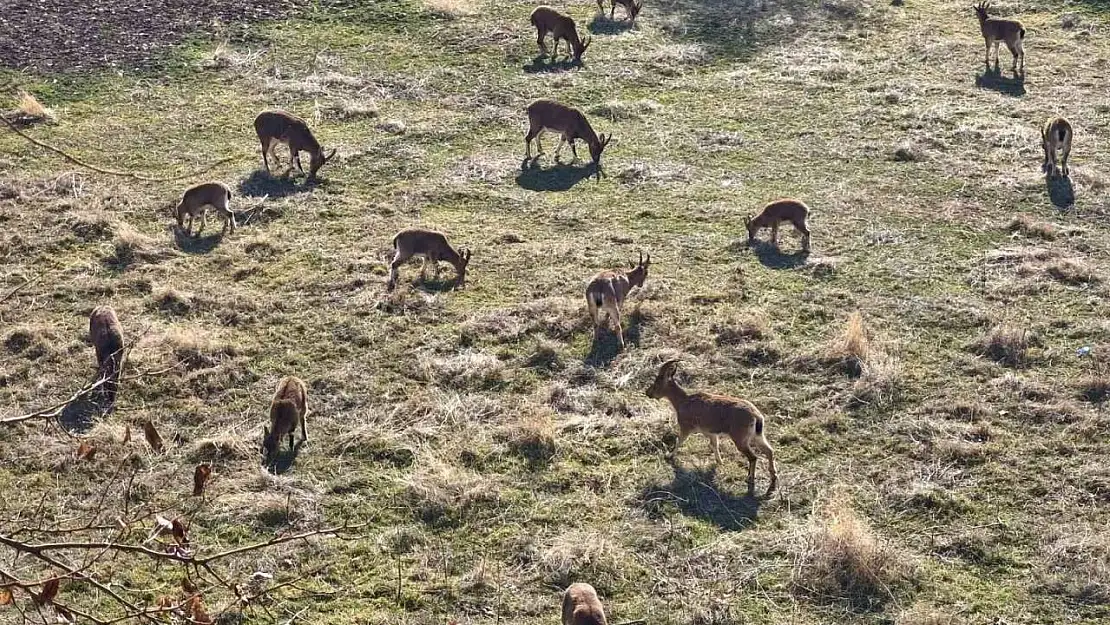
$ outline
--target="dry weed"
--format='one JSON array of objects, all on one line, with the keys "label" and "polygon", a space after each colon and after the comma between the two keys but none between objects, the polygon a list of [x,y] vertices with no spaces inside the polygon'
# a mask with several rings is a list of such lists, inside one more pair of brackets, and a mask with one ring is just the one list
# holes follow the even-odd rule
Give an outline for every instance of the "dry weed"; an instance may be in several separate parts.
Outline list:
[{"label": "dry weed", "polygon": [[1040,342],[1037,335],[1024,328],[1004,324],[996,326],[976,341],[971,347],[980,355],[1006,366],[1016,367],[1025,364],[1030,347]]}]

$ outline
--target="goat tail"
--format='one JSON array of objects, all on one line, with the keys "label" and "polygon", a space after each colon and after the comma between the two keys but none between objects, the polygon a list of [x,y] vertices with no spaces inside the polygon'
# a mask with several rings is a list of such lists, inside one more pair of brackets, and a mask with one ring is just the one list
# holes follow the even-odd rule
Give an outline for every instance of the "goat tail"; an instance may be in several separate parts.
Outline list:
[{"label": "goat tail", "polygon": [[603,294],[599,292],[592,293],[592,298],[596,308],[600,308],[604,302]]},{"label": "goat tail", "polygon": [[764,431],[764,418],[761,416],[756,419],[756,427],[755,431],[758,436],[762,436]]}]

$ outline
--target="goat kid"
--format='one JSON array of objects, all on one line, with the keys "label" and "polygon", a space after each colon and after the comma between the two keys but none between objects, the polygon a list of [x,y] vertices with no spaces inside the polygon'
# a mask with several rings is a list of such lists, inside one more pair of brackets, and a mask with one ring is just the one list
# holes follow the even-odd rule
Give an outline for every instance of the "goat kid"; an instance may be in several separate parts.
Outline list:
[{"label": "goat kid", "polygon": [[803,202],[793,199],[782,199],[767,204],[755,218],[745,217],[745,223],[748,233],[748,245],[754,244],[758,230],[769,226],[772,230],[771,240],[773,245],[778,246],[778,230],[780,222],[790,222],[802,236],[802,243],[803,251],[809,252],[810,248],[810,230],[807,223],[809,209]]},{"label": "goat kid", "polygon": [[457,252],[447,241],[446,235],[437,231],[420,228],[411,228],[400,231],[393,237],[392,242],[395,252],[394,258],[391,263],[387,290],[393,290],[398,279],[400,266],[414,256],[420,255],[425,258],[421,270],[421,278],[425,279],[428,263],[433,266],[434,274],[438,279],[439,273],[438,261],[444,261],[449,263],[455,268],[457,276],[455,285],[458,289],[464,286],[466,271],[472,255],[470,249],[460,248]]},{"label": "goat kid", "polygon": [[260,112],[254,122],[254,126],[260,142],[265,167],[268,174],[272,173],[270,168],[269,159],[271,155],[277,160],[277,156],[272,154],[273,149],[279,142],[288,145],[291,156],[290,168],[283,174],[283,178],[291,174],[294,164],[301,173],[305,173],[301,164],[300,152],[309,152],[311,159],[307,180],[314,180],[319,169],[333,157],[336,151],[335,149],[326,154],[303,118],[278,110]]},{"label": "goat kid", "polygon": [[306,418],[307,414],[307,389],[305,383],[295,376],[285,376],[279,383],[270,405],[270,425],[264,429],[263,446],[267,463],[271,461],[278,451],[283,437],[288,436],[290,450],[294,449],[294,431],[300,428],[302,443],[307,440]]},{"label": "goat kid", "polygon": [[[231,191],[227,186],[219,182],[209,182],[196,185],[186,190],[175,209],[175,214],[178,228],[185,231],[186,235],[199,236],[205,227],[208,207],[214,208],[224,222],[224,231],[230,229],[231,234],[235,232],[236,224],[234,213],[230,210]],[[194,219],[199,214],[200,223],[196,233],[192,232]],[[188,227],[184,228],[184,223],[186,215],[188,219]]]},{"label": "goat kid", "polygon": [[572,54],[574,62],[580,62],[582,56],[591,43],[591,38],[580,39],[575,22],[572,18],[548,6],[539,6],[531,14],[530,18],[531,24],[537,29],[537,42],[543,54],[549,54],[544,40],[549,33],[553,36],[554,48],[551,54],[552,61],[557,57],[560,39],[567,42],[568,54]]},{"label": "goat kid", "polygon": [[[1045,159],[1042,168],[1051,178],[1061,174],[1065,177],[1069,176],[1068,161],[1072,145],[1073,131],[1071,124],[1064,117],[1053,117],[1046,121],[1041,130],[1042,138],[1042,144]],[[1058,151],[1062,153],[1058,161]]]},{"label": "goat kid", "polygon": [[526,135],[526,160],[531,159],[531,141],[535,139],[538,151],[537,156],[544,154],[540,140],[544,130],[552,130],[560,133],[560,141],[555,154],[557,160],[564,142],[569,142],[576,161],[578,158],[575,141],[582,138],[588,145],[593,163],[600,169],[600,159],[603,151],[611,140],[611,136],[597,135],[584,115],[578,110],[550,100],[535,100],[528,106],[527,111],[529,122],[529,129]]}]

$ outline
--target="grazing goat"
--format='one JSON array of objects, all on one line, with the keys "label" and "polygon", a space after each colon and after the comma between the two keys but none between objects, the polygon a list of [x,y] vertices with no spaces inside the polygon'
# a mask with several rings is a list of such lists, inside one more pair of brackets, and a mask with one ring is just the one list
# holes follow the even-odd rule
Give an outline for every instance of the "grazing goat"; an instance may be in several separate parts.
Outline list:
[{"label": "grazing goat", "polygon": [[621,322],[621,305],[633,287],[642,287],[647,278],[650,261],[650,254],[645,258],[641,251],[638,265],[630,262],[631,270],[626,273],[611,271],[605,271],[598,274],[591,279],[586,288],[586,296],[589,315],[595,326],[595,339],[599,336],[606,320],[614,325],[619,345],[623,349],[625,344]]},{"label": "grazing goat", "polygon": [[110,408],[114,403],[117,392],[123,361],[124,343],[122,327],[113,308],[109,306],[98,306],[90,313],[89,341],[94,346],[97,363],[97,380],[105,380],[101,387],[106,407]]},{"label": "grazing goat", "polygon": [[400,231],[392,239],[395,255],[391,264],[387,290],[391,290],[395,287],[401,265],[414,256],[422,255],[424,260],[421,270],[421,279],[425,277],[428,264],[432,264],[436,278],[439,273],[438,261],[445,261],[454,266],[457,275],[455,286],[462,287],[465,282],[466,269],[473,253],[469,249],[461,248],[457,251],[449,244],[445,235],[436,231],[420,228],[412,228]]},{"label": "grazing goat", "polygon": [[[198,236],[203,230],[206,224],[208,206],[213,207],[224,221],[224,230],[230,229],[231,234],[235,232],[236,224],[234,213],[230,210],[231,191],[227,186],[219,182],[208,182],[196,185],[186,190],[175,209],[176,220],[179,229],[183,229],[185,217],[188,216],[188,228],[184,230],[187,235]],[[195,235],[192,231],[193,220],[199,213],[200,223]]]},{"label": "grazing goat", "polygon": [[539,6],[531,14],[530,18],[531,24],[537,29],[537,41],[542,53],[546,55],[548,51],[544,40],[549,32],[553,36],[554,48],[551,54],[552,61],[557,57],[560,39],[566,41],[568,48],[568,54],[572,54],[575,62],[580,62],[582,56],[591,43],[590,36],[583,40],[579,38],[575,21],[570,17],[548,6]]},{"label": "grazing goat", "polygon": [[[1061,173],[1065,177],[1069,176],[1068,159],[1070,154],[1073,135],[1072,125],[1064,117],[1053,117],[1046,121],[1042,128],[1042,145],[1044,152],[1045,160],[1042,167],[1051,178]],[[1057,150],[1062,152],[1061,158],[1057,161]]]},{"label": "grazing goat", "polygon": [[326,154],[304,120],[287,112],[274,110],[261,112],[256,118],[254,124],[260,143],[267,173],[271,173],[269,159],[272,150],[278,142],[287,144],[291,155],[290,168],[282,176],[287,176],[295,165],[301,173],[304,173],[299,156],[301,152],[308,152],[311,156],[310,168],[307,179],[314,180],[319,169],[335,155],[335,149]]},{"label": "grazing goat", "polygon": [[993,46],[996,65],[999,61],[999,43],[1004,41],[1013,57],[1013,71],[1018,72],[1018,63],[1020,58],[1022,74],[1024,70],[1024,57],[1023,42],[1026,31],[1019,21],[988,17],[987,11],[990,5],[989,1],[984,1],[974,7],[979,21],[981,32],[984,38],[986,47],[986,64],[988,71],[990,67],[991,50]]},{"label": "grazing goat", "polygon": [[745,223],[748,233],[748,245],[754,244],[758,230],[769,226],[772,230],[771,242],[777,247],[778,243],[778,227],[781,222],[789,221],[802,236],[802,246],[804,251],[810,251],[810,232],[807,222],[809,209],[803,202],[793,199],[782,199],[767,204],[756,218],[745,217]]},{"label": "grazing goat", "polygon": [[748,493],[754,492],[755,472],[757,457],[752,447],[766,456],[770,475],[769,492],[773,491],[777,483],[773,452],[764,435],[765,418],[759,410],[747,400],[703,392],[688,393],[674,379],[678,364],[678,360],[669,360],[662,365],[654,382],[646,392],[647,396],[656,399],[665,398],[670,401],[676,413],[679,429],[678,436],[672,457],[691,433],[701,432],[711,439],[716,461],[720,464],[719,435],[726,435],[730,437],[738,449],[749,461],[748,482]]},{"label": "grazing goat", "polygon": [[531,141],[535,138],[538,151],[537,157],[544,153],[540,139],[543,132],[548,129],[561,133],[560,141],[555,154],[557,160],[564,142],[569,142],[576,161],[577,157],[575,140],[582,139],[588,144],[593,164],[600,166],[601,154],[612,138],[603,134],[599,137],[594,131],[584,115],[578,110],[550,100],[541,99],[535,101],[528,106],[527,111],[529,122],[529,129],[526,135],[526,160],[531,158]]},{"label": "grazing goat", "polygon": [[608,625],[601,602],[596,591],[592,585],[585,583],[573,583],[564,591],[562,603],[562,625]]},{"label": "grazing goat", "polygon": [[286,376],[280,381],[271,403],[270,412],[270,426],[264,429],[263,446],[267,462],[273,459],[279,448],[282,438],[288,434],[290,451],[294,449],[294,431],[300,428],[302,443],[307,440],[306,418],[307,414],[307,391],[305,383],[295,376]]},{"label": "grazing goat", "polygon": [[[625,8],[627,16],[626,19],[633,22],[641,10],[643,5],[642,0],[639,3],[634,0],[610,0],[610,12],[609,17],[611,21],[614,18],[615,6],[619,4]],[[597,0],[597,4],[600,12],[604,13],[603,0]]]}]

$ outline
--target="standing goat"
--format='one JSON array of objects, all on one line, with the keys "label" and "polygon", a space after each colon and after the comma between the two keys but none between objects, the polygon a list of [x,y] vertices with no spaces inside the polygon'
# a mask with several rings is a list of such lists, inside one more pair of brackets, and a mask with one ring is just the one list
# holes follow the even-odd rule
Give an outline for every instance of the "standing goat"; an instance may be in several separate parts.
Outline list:
[{"label": "standing goat", "polygon": [[[176,220],[179,229],[183,229],[185,217],[189,216],[188,228],[184,230],[187,235],[198,236],[203,230],[206,224],[207,210],[209,206],[213,207],[224,221],[224,230],[230,229],[231,234],[235,232],[236,224],[234,213],[230,210],[231,191],[227,186],[219,182],[209,182],[196,185],[186,190],[175,209]],[[199,214],[201,219],[196,234],[192,233],[194,217]]]},{"label": "standing goat", "polygon": [[[335,153],[335,149],[325,154],[320,144],[314,136],[304,119],[283,111],[263,111],[255,119],[254,126],[260,142],[267,173],[271,173],[269,158],[274,147],[279,143],[284,143],[288,146],[291,156],[290,168],[282,176],[287,176],[295,165],[300,172],[304,173],[299,156],[302,151],[310,153],[311,159],[307,180],[314,180],[317,172]],[[276,161],[278,156],[273,155]]]},{"label": "standing goat", "polygon": [[631,270],[626,273],[611,271],[605,271],[598,274],[591,279],[586,288],[586,296],[589,315],[595,326],[595,340],[600,335],[603,325],[607,321],[615,326],[614,330],[621,348],[625,348],[625,343],[621,321],[621,306],[632,287],[642,287],[647,278],[650,261],[650,254],[645,258],[641,251],[639,264],[630,263]]},{"label": "standing goat", "polygon": [[1024,57],[1023,42],[1026,31],[1019,21],[988,17],[987,11],[990,6],[989,1],[984,1],[974,7],[979,21],[981,32],[985,40],[986,52],[986,68],[990,69],[991,50],[993,46],[996,67],[999,61],[999,44],[1004,41],[1013,57],[1013,71],[1018,73],[1018,63],[1020,58],[1021,68],[1020,72],[1024,74]]},{"label": "standing goat", "polygon": [[793,199],[782,199],[767,204],[755,218],[745,217],[745,223],[748,233],[748,245],[754,244],[758,230],[769,226],[772,230],[771,240],[773,245],[778,246],[778,227],[781,222],[791,222],[795,228],[802,236],[802,243],[803,251],[809,252],[810,248],[810,232],[807,222],[809,209],[803,202]]},{"label": "standing goat", "polygon": [[[1064,117],[1053,117],[1046,121],[1042,128],[1042,144],[1045,159],[1042,168],[1051,178],[1061,174],[1065,177],[1069,176],[1068,161],[1072,145],[1073,131],[1071,124]],[[1062,157],[1058,160],[1057,151],[1062,151]]]},{"label": "standing goat", "polygon": [[531,14],[530,18],[531,24],[537,29],[537,41],[542,53],[546,55],[548,51],[544,41],[549,32],[553,36],[554,48],[551,54],[552,61],[557,57],[560,39],[567,42],[568,54],[572,54],[574,62],[580,62],[582,56],[591,43],[590,36],[583,40],[579,38],[576,25],[572,18],[548,6],[539,6]]},{"label": "standing goat", "polygon": [[302,443],[307,440],[306,418],[307,414],[307,389],[305,383],[295,376],[286,376],[280,381],[271,403],[270,412],[270,426],[264,429],[263,447],[267,463],[274,459],[283,437],[288,436],[290,450],[294,449],[294,431],[300,428]]},{"label": "standing goat", "polygon": [[669,360],[662,365],[654,382],[646,391],[647,396],[656,399],[667,398],[676,412],[679,431],[672,458],[692,432],[703,433],[711,439],[716,461],[720,463],[719,437],[724,434],[730,437],[738,449],[749,461],[748,480],[748,493],[754,492],[755,472],[757,458],[755,450],[766,456],[770,475],[769,493],[775,489],[777,481],[773,450],[764,436],[765,419],[761,412],[748,400],[704,392],[687,392],[674,379],[678,364],[678,360]]},{"label": "standing goat", "polygon": [[596,591],[592,585],[580,582],[571,584],[564,592],[562,602],[562,625],[607,625],[603,607]]},{"label": "standing goat", "polygon": [[597,135],[583,114],[578,110],[550,100],[541,99],[535,101],[528,106],[527,111],[529,122],[529,129],[526,135],[526,160],[531,159],[531,143],[534,137],[538,149],[537,156],[544,154],[540,140],[543,132],[548,129],[561,133],[560,141],[555,154],[557,160],[564,142],[569,142],[575,159],[578,158],[575,143],[577,139],[584,139],[589,147],[593,163],[600,168],[600,159],[603,151],[610,141],[612,136]]},{"label": "standing goat", "polygon": [[391,290],[395,287],[399,273],[399,267],[413,256],[422,255],[424,260],[421,270],[421,278],[426,277],[426,270],[429,263],[433,266],[435,277],[439,276],[438,261],[445,261],[453,265],[457,274],[455,287],[462,287],[465,282],[466,269],[473,253],[469,249],[461,248],[457,251],[449,244],[445,235],[441,232],[420,228],[412,228],[400,231],[392,239],[395,255],[390,267],[390,272],[387,290]]},{"label": "standing goat", "polygon": [[123,363],[124,343],[122,327],[112,306],[98,306],[90,313],[89,341],[94,346],[97,364],[97,380],[104,380],[101,393],[105,399],[102,410],[106,412],[114,405]]},{"label": "standing goat", "polygon": [[[610,0],[610,12],[609,17],[611,21],[614,18],[615,6],[619,4],[625,8],[627,16],[626,19],[633,22],[641,10],[643,5],[642,0],[639,3],[634,0]],[[597,0],[597,4],[600,12],[604,13],[603,0]]]}]

